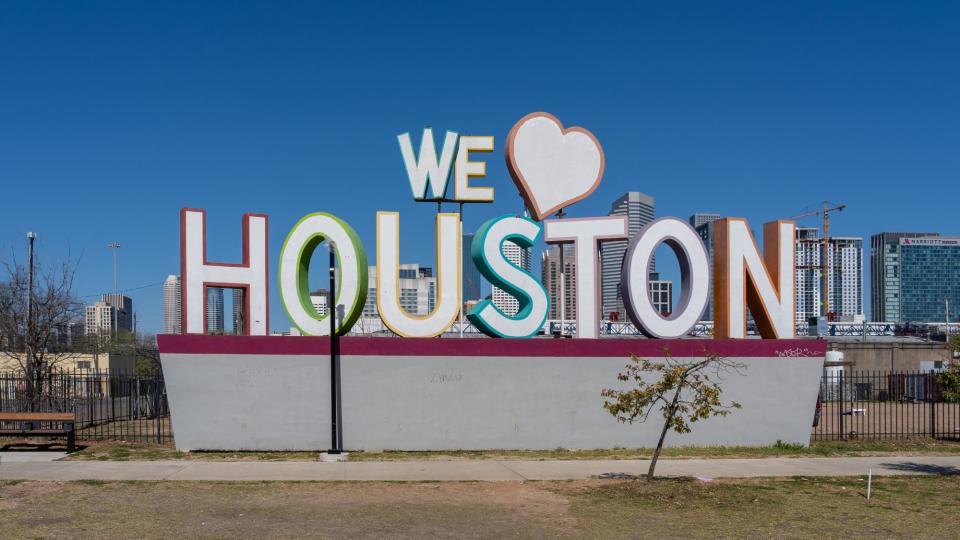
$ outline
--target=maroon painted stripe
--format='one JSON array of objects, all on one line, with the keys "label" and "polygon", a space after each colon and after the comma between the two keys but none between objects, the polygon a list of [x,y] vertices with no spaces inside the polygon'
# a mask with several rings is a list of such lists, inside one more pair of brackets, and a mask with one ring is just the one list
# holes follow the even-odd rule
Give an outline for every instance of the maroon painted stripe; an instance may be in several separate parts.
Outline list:
[{"label": "maroon painted stripe", "polygon": [[[632,354],[639,356],[663,356],[665,348],[675,357],[694,357],[712,354],[729,357],[770,357],[787,356],[818,357],[826,355],[827,342],[823,340],[802,339],[782,340],[743,339],[735,340],[687,339],[654,340],[650,339],[562,339],[544,338],[522,339],[460,338],[409,338],[363,337],[341,337],[341,355],[400,356],[489,356],[568,357],[626,357]],[[322,355],[329,354],[329,337],[264,336],[158,335],[158,343],[161,353],[220,354]]]}]

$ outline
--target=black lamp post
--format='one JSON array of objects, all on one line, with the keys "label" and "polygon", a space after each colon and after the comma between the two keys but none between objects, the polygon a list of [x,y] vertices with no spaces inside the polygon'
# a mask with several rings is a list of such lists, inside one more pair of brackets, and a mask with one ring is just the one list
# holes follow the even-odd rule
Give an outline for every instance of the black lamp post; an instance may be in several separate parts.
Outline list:
[{"label": "black lamp post", "polygon": [[328,241],[329,253],[329,288],[327,304],[327,311],[330,323],[330,351],[331,385],[331,437],[332,447],[327,454],[340,454],[343,448],[342,425],[340,366],[339,343],[339,337],[337,333],[336,286],[336,244],[332,241]]}]

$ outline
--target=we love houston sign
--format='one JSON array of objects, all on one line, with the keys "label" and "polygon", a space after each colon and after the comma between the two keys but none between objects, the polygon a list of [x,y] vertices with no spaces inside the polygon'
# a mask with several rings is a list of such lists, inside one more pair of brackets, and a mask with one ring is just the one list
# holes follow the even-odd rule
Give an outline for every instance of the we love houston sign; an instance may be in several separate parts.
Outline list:
[{"label": "we love houston sign", "polygon": [[[547,244],[572,244],[576,262],[577,338],[597,338],[600,320],[598,253],[603,242],[629,239],[626,216],[548,218],[593,194],[603,178],[606,158],[598,138],[582,127],[566,127],[553,115],[537,111],[523,117],[509,130],[504,146],[506,165],[531,217],[501,215],[484,222],[475,233],[469,258],[489,281],[518,300],[519,312],[507,315],[489,300],[480,301],[465,315],[482,333],[495,338],[530,338],[543,328],[550,306],[549,296],[537,277],[507,260],[502,247],[508,240],[526,249],[542,238]],[[763,251],[758,248],[745,218],[727,217],[714,222],[712,271],[706,247],[691,225],[675,217],[662,217],[648,224],[630,240],[622,265],[621,281],[627,317],[644,334],[655,339],[685,336],[704,313],[713,281],[714,339],[745,338],[748,306],[764,339],[794,338],[794,222],[776,221],[763,225]],[[367,295],[367,252],[355,231],[345,220],[325,211],[304,215],[289,232],[281,250],[278,272],[281,301],[292,323],[305,335],[330,335],[330,312],[337,312],[336,333],[345,335],[360,317]],[[206,219],[204,209],[181,209],[181,256],[183,329],[188,335],[205,333],[206,287],[245,288],[244,335],[268,335],[268,215],[243,215],[243,260],[238,264],[211,262],[206,259]],[[435,237],[437,286],[435,308],[425,316],[406,312],[399,300],[400,214],[394,211],[376,212],[376,283],[378,312],[386,327],[401,337],[434,337],[449,329],[462,310],[461,223],[459,213],[437,212]],[[409,133],[398,135],[399,153],[415,201],[491,202],[495,189],[477,184],[486,176],[486,163],[477,156],[496,150],[494,136],[469,136],[447,131],[439,147],[431,128],[426,128],[416,149]],[[675,311],[667,317],[658,312],[648,296],[648,268],[657,246],[667,244],[678,259],[681,272],[681,298]],[[333,242],[340,270],[335,302],[338,309],[319,315],[310,301],[308,279],[311,257],[322,241]]]}]

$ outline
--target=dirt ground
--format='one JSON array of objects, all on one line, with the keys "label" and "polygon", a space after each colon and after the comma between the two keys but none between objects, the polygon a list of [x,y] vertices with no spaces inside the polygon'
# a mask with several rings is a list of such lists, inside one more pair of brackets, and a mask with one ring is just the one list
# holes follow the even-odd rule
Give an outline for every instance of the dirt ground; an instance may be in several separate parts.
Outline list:
[{"label": "dirt ground", "polygon": [[567,482],[413,483],[288,483],[140,482],[8,482],[0,485],[0,518],[5,538],[297,538],[308,537],[331,538],[616,538],[637,537],[682,538],[903,538],[955,538],[960,525],[960,476],[875,478],[872,500],[865,500],[865,478],[771,479],[733,481],[663,480],[602,480]]},{"label": "dirt ground", "polygon": [[913,403],[866,401],[848,401],[843,403],[827,402],[822,404],[820,424],[812,430],[815,438],[829,438],[842,435],[853,438],[866,437],[878,438],[917,435],[931,435],[931,425],[939,437],[945,437],[960,441],[960,405],[953,403]]}]

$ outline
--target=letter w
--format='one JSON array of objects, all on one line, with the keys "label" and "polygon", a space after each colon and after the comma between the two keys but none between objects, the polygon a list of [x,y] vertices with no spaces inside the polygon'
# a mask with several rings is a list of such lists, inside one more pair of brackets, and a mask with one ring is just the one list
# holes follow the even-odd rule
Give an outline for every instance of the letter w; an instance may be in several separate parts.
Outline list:
[{"label": "letter w", "polygon": [[444,198],[454,158],[457,152],[458,134],[447,130],[441,154],[438,157],[431,128],[425,128],[423,134],[419,151],[419,157],[415,157],[409,132],[398,136],[399,143],[414,199],[421,200],[427,198],[427,187],[430,186],[434,198]]}]

